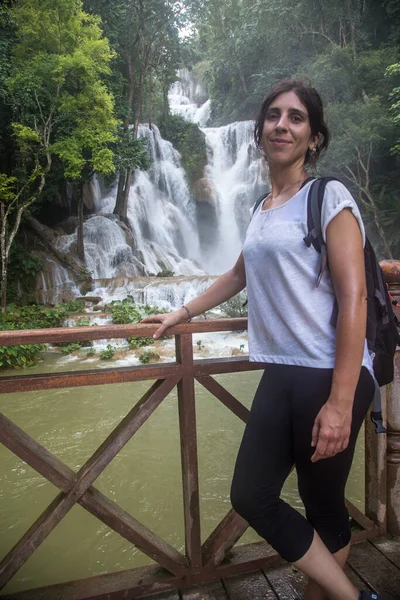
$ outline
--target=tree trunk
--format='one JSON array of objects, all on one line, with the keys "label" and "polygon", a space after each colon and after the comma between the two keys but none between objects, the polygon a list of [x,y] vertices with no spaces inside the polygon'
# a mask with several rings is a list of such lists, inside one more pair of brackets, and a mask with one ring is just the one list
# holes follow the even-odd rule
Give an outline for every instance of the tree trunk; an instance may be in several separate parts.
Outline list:
[{"label": "tree trunk", "polygon": [[145,75],[148,67],[147,65],[148,59],[147,56],[144,63],[141,67],[139,79],[139,87],[137,96],[137,100],[135,110],[134,120],[133,121],[135,138],[137,137],[143,101],[144,91]]},{"label": "tree trunk", "polygon": [[121,214],[123,209],[124,187],[126,176],[126,170],[124,169],[119,172],[118,187],[116,201],[113,213],[121,217]]},{"label": "tree trunk", "polygon": [[393,255],[387,241],[386,236],[382,227],[379,220],[379,215],[378,210],[376,207],[375,203],[373,203],[373,207],[374,221],[375,224],[383,242],[384,247],[385,251],[385,258],[392,259],[393,259]]},{"label": "tree trunk", "polygon": [[129,199],[129,195],[131,180],[131,176],[132,170],[128,169],[120,172],[118,184],[118,190],[116,202],[114,210],[114,214],[118,215],[123,222],[127,223],[127,207]]},{"label": "tree trunk", "polygon": [[[131,178],[130,173],[130,169],[121,169],[119,176],[116,202],[113,213],[119,216],[122,221],[127,222],[127,205],[129,196],[130,180]],[[128,53],[126,58],[127,58],[129,77],[129,87],[127,101],[127,110],[124,122],[124,131],[128,130],[131,122],[132,112],[134,101],[134,93],[136,81],[136,73],[134,70],[132,60],[132,56]]]},{"label": "tree trunk", "polygon": [[55,246],[53,242],[54,233],[51,230],[31,216],[26,216],[25,223],[40,239],[46,247],[59,262],[69,269],[70,269],[82,279],[88,280],[90,277],[84,267],[76,262],[72,256],[61,252]]},{"label": "tree trunk", "polygon": [[1,311],[4,312],[6,311],[7,297],[7,269],[8,257],[6,247],[6,236],[7,230],[6,225],[5,208],[4,203],[1,203],[1,238],[0,242],[1,250]]},{"label": "tree trunk", "polygon": [[163,82],[163,87],[162,91],[163,99],[163,105],[162,112],[164,124],[165,124],[169,113],[169,109],[168,92],[169,87],[166,77]]},{"label": "tree trunk", "polygon": [[7,300],[7,259],[4,257],[2,257],[1,278],[1,310],[3,313],[6,312]]},{"label": "tree trunk", "polygon": [[83,227],[84,213],[83,190],[83,183],[81,183],[79,187],[78,212],[77,242],[77,250],[78,258],[85,264],[84,242]]},{"label": "tree trunk", "polygon": [[150,70],[149,77],[150,78],[149,85],[149,128],[152,129],[152,74]]}]

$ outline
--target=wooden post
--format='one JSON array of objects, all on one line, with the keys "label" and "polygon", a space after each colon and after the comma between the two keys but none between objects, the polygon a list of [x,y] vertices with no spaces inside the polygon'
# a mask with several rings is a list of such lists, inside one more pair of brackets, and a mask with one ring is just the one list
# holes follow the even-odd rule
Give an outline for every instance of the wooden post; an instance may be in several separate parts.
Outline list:
[{"label": "wooden post", "polygon": [[[375,427],[368,415],[365,424],[365,515],[377,524],[382,535],[386,534],[387,504],[387,467],[386,462],[387,440],[387,434],[382,433],[378,435],[375,432]],[[386,412],[387,387],[381,389],[382,395],[382,411],[385,418]]]},{"label": "wooden post", "polygon": [[388,431],[387,438],[387,528],[389,533],[396,535],[400,535],[400,350],[397,350],[395,358],[395,374],[394,381],[387,388],[387,427]]},{"label": "wooden post", "polygon": [[185,533],[186,555],[190,563],[192,571],[200,571],[202,567],[202,560],[200,526],[199,482],[198,467],[195,398],[193,351],[191,334],[176,335],[176,360],[182,365],[183,375],[181,380],[178,384],[178,396],[181,448]]}]

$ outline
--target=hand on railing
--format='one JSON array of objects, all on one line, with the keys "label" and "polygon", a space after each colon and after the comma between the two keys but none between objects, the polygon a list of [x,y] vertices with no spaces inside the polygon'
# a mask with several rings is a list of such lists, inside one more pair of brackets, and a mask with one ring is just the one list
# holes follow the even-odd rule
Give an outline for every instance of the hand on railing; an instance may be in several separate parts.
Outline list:
[{"label": "hand on railing", "polygon": [[147,317],[141,320],[141,323],[155,323],[159,322],[162,323],[161,327],[157,330],[153,336],[154,340],[160,338],[168,328],[181,323],[188,321],[188,314],[186,309],[183,307],[178,310],[171,313],[159,314],[152,316]]}]

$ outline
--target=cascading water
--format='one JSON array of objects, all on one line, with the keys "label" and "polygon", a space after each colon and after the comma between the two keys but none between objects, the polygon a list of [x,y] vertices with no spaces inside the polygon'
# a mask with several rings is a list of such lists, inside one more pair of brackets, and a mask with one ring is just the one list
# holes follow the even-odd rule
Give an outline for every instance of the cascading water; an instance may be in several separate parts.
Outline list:
[{"label": "cascading water", "polygon": [[[153,125],[151,129],[142,124],[139,128],[139,136],[146,138],[148,150],[152,163],[151,168],[147,171],[136,171],[129,195],[128,210],[129,231],[124,233],[119,223],[113,222],[112,212],[114,208],[116,190],[97,202],[97,216],[87,221],[85,225],[98,218],[99,229],[96,236],[96,227],[90,227],[90,232],[85,230],[85,242],[91,243],[96,242],[100,253],[105,251],[108,256],[95,262],[98,268],[92,269],[94,278],[110,278],[124,276],[132,277],[147,274],[156,274],[164,268],[180,275],[200,275],[204,273],[199,264],[201,260],[198,237],[196,230],[194,203],[189,190],[185,174],[180,162],[180,156],[169,141],[163,140],[157,127]],[[114,232],[119,229],[119,238],[114,238]]]},{"label": "cascading water", "polygon": [[202,127],[206,126],[210,116],[211,102],[207,98],[207,94],[205,89],[201,82],[196,79],[191,72],[186,69],[181,69],[178,71],[179,81],[175,82],[170,88],[168,96],[171,112],[174,114],[179,114],[187,120],[195,123]]},{"label": "cascading water", "polygon": [[[111,279],[125,277],[129,278],[158,273],[163,270],[168,270],[180,275],[203,275],[199,242],[196,225],[195,205],[189,190],[185,173],[181,165],[179,155],[170,142],[163,140],[157,126],[140,125],[139,136],[146,138],[152,165],[148,171],[136,171],[129,195],[128,210],[129,227],[123,224],[113,212],[115,204],[116,188],[102,198],[99,180],[93,180],[91,185],[92,196],[96,212],[84,222],[85,265],[94,279]],[[54,264],[46,279],[51,279],[51,284],[46,288],[47,280],[39,285],[43,290],[42,296],[49,302],[58,302],[60,289],[56,282],[69,279],[63,266]],[[58,236],[54,243],[63,253],[75,253],[77,246],[77,231],[71,234]]]},{"label": "cascading water", "polygon": [[[105,194],[98,179],[94,178],[91,183],[91,197],[94,213],[84,222],[85,263],[94,280],[101,280],[90,293],[110,297],[105,288],[108,279],[110,289],[115,290],[114,281],[118,280],[119,293],[132,293],[132,278],[154,275],[165,269],[179,275],[179,301],[190,298],[193,276],[218,275],[232,266],[240,253],[249,217],[249,209],[265,185],[262,162],[253,145],[251,121],[240,122],[217,128],[205,128],[210,112],[210,102],[203,87],[186,69],[180,72],[181,81],[172,85],[169,96],[171,111],[198,123],[205,135],[208,160],[204,175],[199,184],[208,191],[207,201],[212,208],[201,219],[199,209],[201,198],[192,196],[178,153],[169,141],[162,139],[157,126],[140,125],[139,136],[146,138],[152,165],[148,171],[136,171],[130,189],[128,207],[128,224],[123,224],[113,212],[115,206],[116,186]],[[63,266],[50,261],[47,267],[47,274],[38,286],[41,290],[40,299],[49,302],[57,302],[63,297],[66,286],[70,284],[70,295],[80,295]],[[69,232],[55,239],[55,244],[61,252],[76,254],[77,244],[77,232]],[[151,284],[152,288],[160,290],[160,303],[166,292],[164,286]],[[191,277],[184,286],[182,276]],[[152,301],[157,305],[157,296],[152,293]],[[168,309],[175,305],[168,301]],[[169,298],[175,297],[168,291]],[[120,285],[126,279],[126,285]]]},{"label": "cascading water", "polygon": [[[263,163],[253,147],[253,124],[250,120],[231,124],[224,127],[203,129],[205,134],[208,153],[208,164],[205,171],[206,177],[211,181],[217,204],[218,227],[220,234],[213,252],[214,256],[213,264],[219,273],[231,268],[240,253],[247,225],[249,221],[249,209],[261,191],[265,188]],[[205,270],[209,271],[211,267],[207,265]]]},{"label": "cascading water", "polygon": [[249,218],[249,209],[266,186],[265,181],[265,166],[253,143],[253,132],[254,126],[252,121],[236,122],[223,127],[210,128],[206,127],[210,112],[210,99],[199,106],[199,100],[204,99],[204,90],[194,76],[184,68],[179,72],[180,80],[171,86],[169,97],[171,111],[198,124],[205,134],[208,158],[203,185],[207,186],[216,209],[216,229],[219,233],[203,252],[202,265],[208,273],[218,274],[232,267],[240,252]]}]

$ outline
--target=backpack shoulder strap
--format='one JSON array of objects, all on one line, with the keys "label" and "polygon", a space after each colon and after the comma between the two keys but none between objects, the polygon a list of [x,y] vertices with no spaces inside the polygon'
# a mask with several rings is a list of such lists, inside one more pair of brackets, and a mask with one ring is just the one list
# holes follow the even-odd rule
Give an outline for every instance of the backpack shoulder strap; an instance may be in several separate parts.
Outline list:
[{"label": "backpack shoulder strap", "polygon": [[338,181],[338,179],[331,177],[322,177],[314,180],[309,189],[307,200],[307,228],[308,232],[304,239],[305,244],[309,247],[312,245],[317,252],[321,254],[320,267],[317,279],[316,286],[319,286],[323,274],[328,265],[328,261],[326,245],[323,239],[321,221],[322,207],[326,185],[330,181]]},{"label": "backpack shoulder strap", "polygon": [[259,206],[265,199],[268,195],[269,192],[262,194],[257,200],[253,208],[252,212],[252,216],[253,216]]}]

